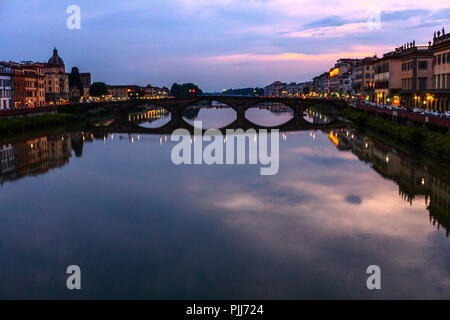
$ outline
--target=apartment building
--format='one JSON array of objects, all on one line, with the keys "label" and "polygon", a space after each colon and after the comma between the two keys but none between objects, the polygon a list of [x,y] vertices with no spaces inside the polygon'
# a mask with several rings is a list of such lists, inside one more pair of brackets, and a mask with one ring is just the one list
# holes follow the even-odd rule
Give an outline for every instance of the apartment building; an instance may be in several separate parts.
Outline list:
[{"label": "apartment building", "polygon": [[11,66],[5,63],[0,63],[0,110],[4,110],[12,108],[13,104],[13,72]]},{"label": "apartment building", "polygon": [[450,38],[450,34],[445,34],[445,30],[443,28],[442,31],[437,31],[434,36],[432,45],[433,57],[433,78],[432,96],[430,100],[432,100],[431,105],[432,108],[439,111],[450,111]]},{"label": "apartment building", "polygon": [[44,73],[44,64],[28,61],[19,63],[11,62],[9,63],[13,71],[14,101],[14,108],[35,107],[41,107],[45,105],[45,96]]}]

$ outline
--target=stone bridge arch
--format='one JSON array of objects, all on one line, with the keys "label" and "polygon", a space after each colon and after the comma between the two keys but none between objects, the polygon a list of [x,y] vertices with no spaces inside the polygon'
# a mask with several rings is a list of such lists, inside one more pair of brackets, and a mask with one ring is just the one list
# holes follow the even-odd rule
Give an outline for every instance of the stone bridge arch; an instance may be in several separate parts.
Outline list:
[{"label": "stone bridge arch", "polygon": [[317,104],[325,104],[332,105],[338,108],[342,108],[346,106],[345,100],[331,99],[325,99],[278,97],[253,97],[231,96],[199,96],[179,99],[163,99],[151,100],[149,99],[114,102],[71,105],[77,110],[87,110],[100,107],[112,109],[117,116],[122,116],[130,111],[140,105],[155,105],[165,109],[171,114],[171,118],[177,122],[181,122],[183,111],[199,102],[206,100],[209,101],[217,101],[225,104],[236,111],[237,124],[244,124],[245,116],[245,111],[255,106],[260,103],[270,103],[272,102],[281,103],[292,109],[294,113],[294,118],[303,119],[303,114],[306,109],[312,105]]}]

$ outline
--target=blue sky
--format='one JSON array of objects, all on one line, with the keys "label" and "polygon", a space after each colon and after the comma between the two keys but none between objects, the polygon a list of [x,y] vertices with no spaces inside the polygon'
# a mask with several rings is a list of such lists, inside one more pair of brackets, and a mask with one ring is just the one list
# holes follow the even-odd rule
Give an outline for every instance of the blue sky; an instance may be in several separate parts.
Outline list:
[{"label": "blue sky", "polygon": [[[416,44],[426,44],[432,37],[434,31],[446,26],[450,33],[450,1],[427,0],[422,2],[406,0],[371,1],[341,0],[336,1],[270,0],[131,0],[127,1],[111,0],[106,1],[94,0],[0,0],[0,60],[28,60],[45,61],[51,56],[53,47],[57,47],[69,71],[72,66],[78,66],[81,72],[91,71],[94,81],[103,81],[109,84],[129,84],[169,86],[174,82],[194,82],[207,91],[220,90],[224,88],[263,86],[277,80],[288,82],[308,80],[315,75],[328,70],[337,59],[343,57],[363,57],[367,55],[382,54],[398,45],[416,40]],[[67,15],[66,10],[69,5],[78,5],[81,9],[81,30],[69,30],[66,26]],[[381,12],[380,28],[368,28],[367,18],[376,11]]]}]

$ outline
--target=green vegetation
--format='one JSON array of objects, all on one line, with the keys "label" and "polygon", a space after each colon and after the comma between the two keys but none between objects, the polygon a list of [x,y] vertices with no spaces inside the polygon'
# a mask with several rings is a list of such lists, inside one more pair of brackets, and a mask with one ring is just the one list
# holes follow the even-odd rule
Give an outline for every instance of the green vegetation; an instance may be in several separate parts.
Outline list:
[{"label": "green vegetation", "polygon": [[100,120],[109,119],[113,117],[113,113],[111,110],[101,107],[88,110],[84,112],[77,112],[73,107],[64,107],[64,112],[54,114],[34,115],[22,116],[24,117],[6,118],[0,119],[0,136],[6,136],[8,135],[35,132],[50,129],[58,129],[72,127],[82,125],[89,125]]},{"label": "green vegetation", "polygon": [[23,132],[27,132],[44,129],[46,128],[55,127],[78,121],[76,117],[70,114],[64,114],[51,114],[21,117],[9,119],[0,119],[0,135],[5,135],[13,133]]},{"label": "green vegetation", "polygon": [[130,99],[135,100],[139,99],[145,96],[145,94],[144,90],[140,89],[133,89],[128,92],[128,96]]},{"label": "green vegetation", "polygon": [[180,84],[174,83],[171,88],[170,93],[170,95],[176,98],[189,97],[194,97],[203,95],[202,91],[199,87],[192,83],[187,83],[179,85]]},{"label": "green vegetation", "polygon": [[396,123],[386,119],[365,113],[361,111],[347,109],[341,111],[340,115],[353,121],[360,130],[364,131],[369,135],[389,144],[394,144],[402,149],[406,146],[417,150],[425,150],[439,156],[450,159],[450,135],[442,129],[435,127],[423,127],[407,125],[406,123]]},{"label": "green vegetation", "polygon": [[69,87],[76,87],[79,91],[82,96],[83,93],[83,85],[80,77],[79,70],[77,67],[73,67],[70,74],[69,75]]},{"label": "green vegetation", "polygon": [[264,90],[265,89],[256,87],[257,88],[252,88],[232,89],[227,89],[223,91],[222,95],[229,96],[260,96],[264,95]]},{"label": "green vegetation", "polygon": [[99,97],[103,95],[108,95],[108,89],[105,83],[101,82],[93,82],[91,86],[89,92],[90,96],[97,97]]},{"label": "green vegetation", "polygon": [[112,116],[112,111],[104,108],[99,108],[91,109],[84,113],[78,114],[77,116],[82,119],[84,120],[87,119],[98,118],[102,118]]}]

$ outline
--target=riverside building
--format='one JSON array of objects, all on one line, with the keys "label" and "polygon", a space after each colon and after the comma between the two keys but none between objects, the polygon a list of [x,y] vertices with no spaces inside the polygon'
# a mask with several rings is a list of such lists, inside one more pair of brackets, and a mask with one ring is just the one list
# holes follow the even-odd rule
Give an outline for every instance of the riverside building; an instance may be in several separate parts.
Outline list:
[{"label": "riverside building", "polygon": [[450,35],[445,33],[444,27],[441,31],[437,31],[434,35],[432,46],[433,56],[433,87],[431,91],[432,95],[430,99],[431,101],[431,108],[442,112],[450,110]]},{"label": "riverside building", "polygon": [[13,104],[13,73],[12,69],[8,64],[0,62],[0,110],[4,110],[12,108]]}]

